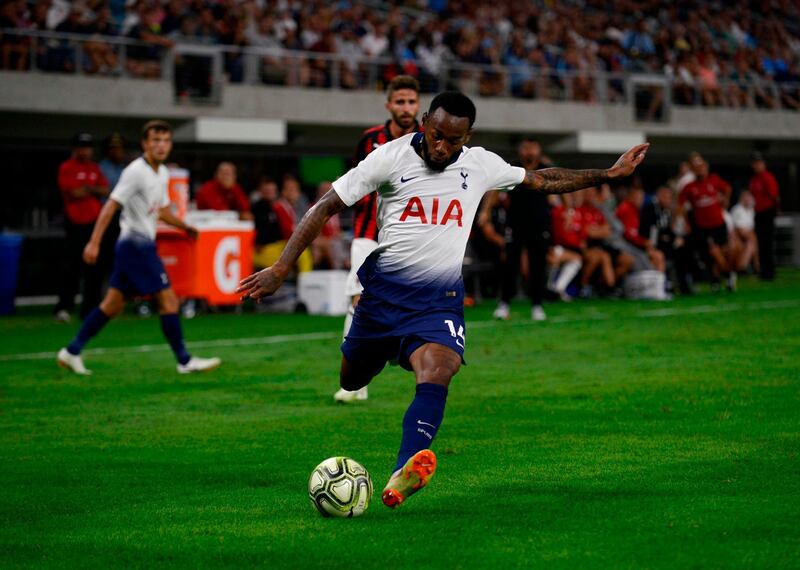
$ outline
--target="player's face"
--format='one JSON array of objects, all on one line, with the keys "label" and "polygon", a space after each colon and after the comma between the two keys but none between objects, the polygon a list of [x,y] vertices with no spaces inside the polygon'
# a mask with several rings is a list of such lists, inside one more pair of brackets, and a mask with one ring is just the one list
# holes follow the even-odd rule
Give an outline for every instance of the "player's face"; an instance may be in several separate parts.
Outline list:
[{"label": "player's face", "polygon": [[657,193],[657,198],[659,205],[663,208],[670,208],[672,205],[672,190],[666,187],[661,187]]},{"label": "player's face", "polygon": [[453,156],[460,152],[462,147],[469,141],[471,131],[468,118],[455,116],[448,113],[441,107],[435,110],[433,114],[427,114],[423,117],[424,131],[424,143],[422,147],[423,159],[429,168],[436,171],[443,171]]},{"label": "player's face", "polygon": [[147,158],[151,161],[158,163],[162,163],[166,160],[170,153],[172,148],[172,137],[171,132],[150,130],[147,135],[146,139],[142,141],[142,147]]},{"label": "player's face", "polygon": [[419,98],[417,93],[411,89],[400,89],[393,92],[386,104],[387,109],[391,115],[392,121],[404,130],[410,129],[413,125],[419,110]]}]

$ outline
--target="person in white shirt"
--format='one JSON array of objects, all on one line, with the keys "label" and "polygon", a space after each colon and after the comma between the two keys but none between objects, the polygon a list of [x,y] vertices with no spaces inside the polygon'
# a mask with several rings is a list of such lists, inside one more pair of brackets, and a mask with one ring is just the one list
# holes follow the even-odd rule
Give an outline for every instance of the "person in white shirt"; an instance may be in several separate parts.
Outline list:
[{"label": "person in white shirt", "polygon": [[179,302],[156,251],[156,223],[159,219],[185,232],[192,238],[197,237],[197,230],[170,213],[168,193],[169,172],[164,163],[172,149],[172,129],[168,123],[156,120],[145,123],[142,133],[143,155],[124,169],[117,184],[100,212],[90,239],[84,249],[83,258],[87,264],[96,264],[103,235],[118,209],[122,208],[120,219],[120,234],[115,251],[115,262],[105,298],[86,318],[74,339],[57,353],[57,364],[78,374],[86,375],[91,373],[85,366],[80,355],[83,348],[110,320],[123,312],[127,296],[134,295],[154,295],[159,307],[162,330],[176,357],[178,373],[186,373],[210,370],[220,366],[220,358],[202,358],[190,355],[185,346],[178,314]]},{"label": "person in white shirt", "polygon": [[755,231],[755,201],[753,195],[745,189],[740,195],[738,202],[731,210],[730,214],[732,219],[733,231],[739,239],[741,245],[737,261],[737,271],[745,271],[752,262],[754,271],[758,272],[759,266],[758,261],[758,243]]},{"label": "person in white shirt", "polygon": [[358,276],[364,289],[349,332],[341,348],[343,355],[340,372],[340,386],[352,391],[367,385],[384,367],[387,361],[396,359],[402,367],[416,373],[416,394],[404,417],[402,438],[395,469],[381,495],[385,505],[395,507],[428,483],[436,468],[436,457],[429,447],[442,421],[450,381],[462,365],[465,341],[461,268],[472,223],[484,193],[493,189],[511,189],[524,181],[528,191],[561,194],[630,175],[646,155],[648,143],[631,148],[609,170],[572,170],[553,168],[533,171],[510,165],[497,155],[480,147],[467,148],[476,114],[473,102],[462,93],[450,91],[435,96],[423,118],[424,132],[408,134],[382,145],[333,184],[333,189],[311,208],[293,234],[277,263],[242,280],[237,291],[244,297],[259,300],[277,291],[299,255],[320,232],[326,220],[371,192],[378,190],[378,246],[361,267]]}]

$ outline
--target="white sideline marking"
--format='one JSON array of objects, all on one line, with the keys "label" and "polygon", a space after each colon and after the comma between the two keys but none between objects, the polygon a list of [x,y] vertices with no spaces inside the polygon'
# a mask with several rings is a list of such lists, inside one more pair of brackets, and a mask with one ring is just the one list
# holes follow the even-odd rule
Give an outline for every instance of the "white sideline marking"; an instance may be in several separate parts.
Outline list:
[{"label": "white sideline marking", "polygon": [[[766,310],[787,308],[800,306],[800,299],[791,300],[767,301],[747,304],[735,303],[723,305],[702,305],[685,308],[668,308],[640,311],[634,314],[634,318],[655,318],[684,315],[716,313],[746,310]],[[189,349],[279,344],[307,340],[328,340],[341,338],[341,332],[320,332],[231,339],[222,339],[203,341],[192,341],[185,343]],[[512,326],[534,326],[538,327],[554,324],[607,320],[612,316],[602,313],[589,313],[582,315],[553,317],[542,323],[525,320],[514,321],[504,324]],[[169,346],[165,343],[121,347],[99,348],[83,350],[83,355],[92,355],[122,354],[131,352],[144,353],[169,350]],[[56,351],[52,351],[18,354],[0,355],[0,362],[30,360],[55,359]],[[496,320],[469,322],[469,329],[486,328],[499,325]]]}]

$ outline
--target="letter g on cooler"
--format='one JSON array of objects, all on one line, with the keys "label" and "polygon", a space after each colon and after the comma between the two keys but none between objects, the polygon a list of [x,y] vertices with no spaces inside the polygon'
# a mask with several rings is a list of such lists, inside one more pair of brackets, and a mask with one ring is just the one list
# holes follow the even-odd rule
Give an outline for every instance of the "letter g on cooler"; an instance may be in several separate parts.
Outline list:
[{"label": "letter g on cooler", "polygon": [[214,254],[213,267],[215,283],[219,290],[224,293],[229,294],[234,293],[241,277],[241,242],[239,236],[227,236],[220,240],[217,246]]}]

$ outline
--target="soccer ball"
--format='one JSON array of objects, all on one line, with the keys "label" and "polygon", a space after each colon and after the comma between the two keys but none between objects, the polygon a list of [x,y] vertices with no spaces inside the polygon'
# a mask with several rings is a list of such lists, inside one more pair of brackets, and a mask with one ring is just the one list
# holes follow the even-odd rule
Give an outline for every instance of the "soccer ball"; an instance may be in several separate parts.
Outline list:
[{"label": "soccer ball", "polygon": [[370,475],[364,467],[353,459],[345,457],[332,457],[325,460],[316,467],[309,478],[308,487],[309,498],[319,512],[325,517],[354,517],[362,515],[368,507],[373,491],[373,487]]}]

